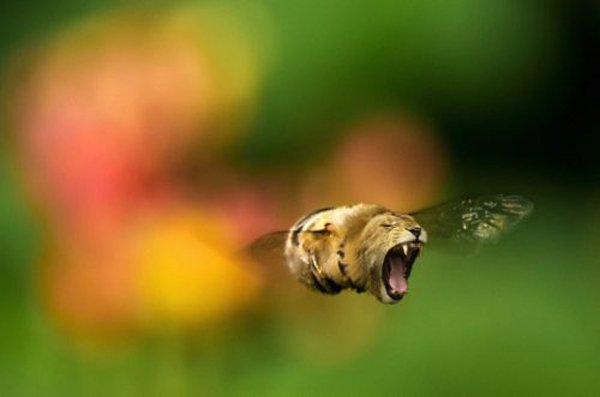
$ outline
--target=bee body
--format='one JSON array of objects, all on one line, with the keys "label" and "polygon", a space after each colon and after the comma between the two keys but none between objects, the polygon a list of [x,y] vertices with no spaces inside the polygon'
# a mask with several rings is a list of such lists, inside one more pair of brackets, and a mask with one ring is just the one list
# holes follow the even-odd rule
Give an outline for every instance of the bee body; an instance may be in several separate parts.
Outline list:
[{"label": "bee body", "polygon": [[461,199],[424,210],[409,214],[398,213],[378,205],[362,204],[318,209],[299,219],[289,231],[272,233],[262,236],[249,247],[252,255],[261,261],[262,252],[275,250],[296,279],[311,289],[327,294],[336,294],[346,289],[362,292],[368,291],[383,303],[397,303],[408,293],[408,280],[415,262],[421,253],[425,244],[435,243],[465,252],[471,252],[481,244],[496,241],[533,210],[533,204],[522,196],[498,194]]},{"label": "bee body", "polygon": [[[357,205],[319,209],[302,218],[291,228],[286,242],[285,251],[286,262],[292,274],[301,282],[311,288],[327,294],[336,294],[345,289],[352,289],[360,293],[368,290],[386,303],[390,297],[383,286],[381,265],[388,250],[395,246],[413,242],[414,248],[420,250],[422,245],[426,240],[426,232],[417,237],[407,229],[421,229],[414,219],[408,215],[397,214],[381,206],[369,204],[355,204]],[[407,272],[412,263],[403,264],[404,268],[398,277],[407,277]],[[395,291],[394,300],[399,300],[407,290]]]}]

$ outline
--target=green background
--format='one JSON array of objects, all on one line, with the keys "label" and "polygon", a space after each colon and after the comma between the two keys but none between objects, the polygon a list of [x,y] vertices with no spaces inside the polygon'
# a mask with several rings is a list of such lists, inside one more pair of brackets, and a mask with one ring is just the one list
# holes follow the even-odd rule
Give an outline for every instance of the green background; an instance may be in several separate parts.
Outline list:
[{"label": "green background", "polygon": [[[531,198],[537,206],[532,216],[500,245],[490,247],[473,257],[450,257],[428,251],[410,281],[415,293],[400,305],[385,309],[377,336],[367,350],[348,360],[320,365],[289,348],[286,324],[260,319],[246,331],[224,336],[217,347],[172,338],[158,339],[111,354],[90,356],[76,352],[48,320],[36,296],[32,263],[39,248],[40,224],[29,214],[8,159],[12,153],[3,133],[0,181],[0,394],[7,396],[254,395],[280,396],[297,395],[458,395],[600,395],[600,232],[600,133],[599,129],[600,9],[598,2],[519,1],[304,1],[290,0],[262,2],[274,22],[275,52],[262,89],[257,119],[234,155],[240,165],[255,169],[316,162],[323,153],[306,156],[317,136],[334,143],[336,136],[325,134],[355,116],[380,108],[408,107],[436,122],[453,161],[451,192],[517,192]],[[93,11],[121,6],[123,2],[80,2],[57,0],[53,2],[11,2],[0,5],[0,55],[5,61],[17,50]],[[146,2],[148,8],[162,5],[156,2]]]}]

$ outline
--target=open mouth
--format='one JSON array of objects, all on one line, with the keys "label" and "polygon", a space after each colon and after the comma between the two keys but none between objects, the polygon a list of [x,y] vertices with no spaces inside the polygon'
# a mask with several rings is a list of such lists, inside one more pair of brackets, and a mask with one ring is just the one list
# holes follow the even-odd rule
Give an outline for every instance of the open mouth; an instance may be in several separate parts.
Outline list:
[{"label": "open mouth", "polygon": [[389,250],[385,257],[382,272],[382,278],[388,296],[394,300],[401,300],[408,291],[408,281],[414,262],[418,256],[422,249],[422,243],[415,241],[401,244],[395,246]]}]

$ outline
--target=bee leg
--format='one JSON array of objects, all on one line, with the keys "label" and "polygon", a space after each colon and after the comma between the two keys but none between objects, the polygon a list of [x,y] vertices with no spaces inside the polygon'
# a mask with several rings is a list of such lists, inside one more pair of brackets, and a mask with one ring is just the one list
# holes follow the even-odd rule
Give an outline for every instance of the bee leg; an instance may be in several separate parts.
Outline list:
[{"label": "bee leg", "polygon": [[314,254],[311,254],[310,256],[310,260],[311,268],[312,272],[317,276],[321,278],[323,277],[322,270],[322,269],[317,260],[317,259]]},{"label": "bee leg", "polygon": [[311,254],[310,257],[311,272],[313,284],[316,289],[323,293],[330,294],[336,294],[340,292],[343,288],[334,281],[328,277],[323,273],[322,268],[319,264],[315,255]]}]

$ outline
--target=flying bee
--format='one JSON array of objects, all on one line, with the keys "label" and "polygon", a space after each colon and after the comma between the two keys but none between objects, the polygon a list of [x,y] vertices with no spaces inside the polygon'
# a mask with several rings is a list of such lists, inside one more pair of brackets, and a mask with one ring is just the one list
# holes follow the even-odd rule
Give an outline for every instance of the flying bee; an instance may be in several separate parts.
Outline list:
[{"label": "flying bee", "polygon": [[498,194],[494,195],[470,197],[409,214],[398,213],[378,205],[364,204],[318,209],[301,218],[287,231],[271,233],[261,237],[249,247],[250,254],[261,262],[267,252],[275,253],[287,266],[294,277],[308,288],[327,294],[336,294],[345,289],[351,289],[359,293],[368,291],[384,304],[398,303],[408,293],[408,281],[416,261],[425,246],[431,244],[465,252],[476,250],[479,245],[496,241],[533,210],[533,204],[523,196]]}]

